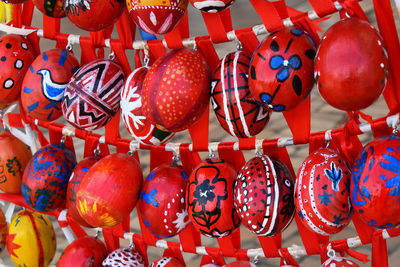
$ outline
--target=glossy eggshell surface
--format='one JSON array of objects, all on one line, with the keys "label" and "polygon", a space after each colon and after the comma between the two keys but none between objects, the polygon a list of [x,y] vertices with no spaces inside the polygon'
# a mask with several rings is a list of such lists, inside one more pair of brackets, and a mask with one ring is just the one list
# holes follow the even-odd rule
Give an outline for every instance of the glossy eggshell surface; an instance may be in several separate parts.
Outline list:
[{"label": "glossy eggshell surface", "polygon": [[320,148],[305,159],[298,172],[297,176],[295,194],[295,203],[297,212],[301,218],[304,225],[312,231],[322,235],[331,235],[339,232],[347,226],[351,219],[352,209],[350,201],[349,188],[351,177],[351,172],[348,164],[338,152],[332,149],[326,148]]},{"label": "glossy eggshell surface", "polygon": [[127,78],[121,93],[121,102],[120,102],[122,117],[126,128],[131,135],[139,142],[146,144],[158,145],[171,139],[174,135],[174,133],[160,130],[147,119],[142,110],[142,99],[141,95],[143,82],[148,71],[149,67],[142,67],[133,71]]},{"label": "glossy eggshell surface", "polygon": [[142,181],[142,172],[139,164],[135,158],[123,153],[115,153],[107,156],[98,161],[91,167],[82,180],[77,194],[76,201],[77,208],[80,215],[87,223],[93,227],[100,227],[104,228],[116,226],[120,223],[128,216],[135,206],[138,199]]},{"label": "glossy eggshell surface", "polygon": [[240,219],[234,207],[234,184],[237,174],[234,168],[228,163],[223,160],[216,158],[212,158],[200,163],[192,172],[189,178],[187,197],[187,207],[190,219],[195,227],[203,234],[209,237],[219,238],[227,236],[233,232],[240,224]]},{"label": "glossy eggshell surface", "polygon": [[62,103],[62,111],[64,116],[68,122],[77,128],[91,131],[99,128],[103,126],[118,112],[120,105],[120,92],[124,83],[124,74],[120,65],[110,60],[98,59],[83,66],[74,74],[67,86]]},{"label": "glossy eggshell surface", "polygon": [[387,74],[388,60],[386,52],[382,44],[383,42],[378,32],[366,21],[356,18],[351,18],[336,22],[325,34],[320,44],[316,58],[315,65],[315,74],[319,91],[326,102],[334,107],[342,110],[351,111],[365,108],[371,105],[379,97],[385,86]]},{"label": "glossy eggshell surface", "polygon": [[11,258],[11,259],[16,266],[22,266],[37,267],[48,266],[55,254],[56,246],[55,233],[51,222],[46,215],[35,212],[30,212],[26,210],[23,210],[14,215],[9,227],[7,238],[7,249]]},{"label": "glossy eggshell surface", "polygon": [[171,31],[176,27],[183,17],[186,11],[188,3],[188,0],[126,0],[127,7],[130,16],[137,26],[141,28],[144,31],[151,34],[163,34],[167,33]]},{"label": "glossy eggshell surface", "polygon": [[400,138],[392,135],[375,139],[367,144],[356,159],[353,168],[351,186],[351,199],[353,207],[363,221],[372,226],[381,229],[392,228],[400,225],[400,181],[399,177],[400,171]]},{"label": "glossy eggshell surface", "polygon": [[256,267],[256,265],[254,263],[246,261],[237,261],[230,263],[224,266],[225,267]]},{"label": "glossy eggshell surface", "polygon": [[128,267],[145,267],[145,263],[143,258],[140,254],[139,252],[134,249],[128,248],[120,248],[115,250],[107,256],[107,258],[103,260],[102,266],[105,267],[117,267],[121,266]]},{"label": "glossy eggshell surface", "polygon": [[244,226],[259,236],[273,236],[281,233],[289,225],[293,218],[295,209],[293,199],[294,187],[295,183],[293,178],[288,169],[284,164],[265,155],[261,155],[251,159],[243,166],[238,175],[235,184],[235,206]]},{"label": "glossy eggshell surface", "polygon": [[213,13],[221,11],[227,8],[232,5],[235,1],[236,0],[190,0],[190,3],[196,8],[203,12],[206,12]]},{"label": "glossy eggshell surface", "polygon": [[0,66],[1,70],[0,77],[0,106],[5,107],[14,101],[16,101],[20,95],[22,82],[25,75],[36,56],[33,47],[27,39],[19,35],[12,34],[0,36]]},{"label": "glossy eggshell surface", "polygon": [[250,61],[250,56],[246,53],[238,50],[237,52],[228,54],[221,60],[216,69],[213,76],[212,83],[211,97],[213,109],[220,124],[226,132],[233,136],[241,138],[246,138],[254,136],[261,132],[269,120],[271,113],[268,109],[258,104],[251,94],[248,83],[248,73]]},{"label": "glossy eggshell surface", "polygon": [[35,59],[26,74],[22,84],[21,96],[22,106],[27,115],[29,115],[36,119],[48,121],[52,121],[58,118],[62,115],[61,106],[61,101],[63,98],[65,89],[70,79],[79,67],[79,63],[72,53],[64,49],[55,48],[44,52]]},{"label": "glossy eggshell surface", "polygon": [[360,266],[356,263],[348,259],[341,257],[332,257],[334,258],[330,258],[321,265],[321,267],[331,267],[335,266],[336,267],[358,267]]},{"label": "glossy eggshell surface", "polygon": [[63,9],[63,0],[33,0],[33,2],[37,8],[38,9],[44,14],[50,17],[57,18],[62,18],[66,16],[66,15]]},{"label": "glossy eggshell surface", "polygon": [[1,190],[7,193],[17,194],[21,193],[21,186],[22,178],[25,168],[32,156],[32,153],[28,146],[14,136],[8,131],[0,132],[0,190]]},{"label": "glossy eggshell surface", "polygon": [[142,106],[144,114],[150,121],[158,127],[163,130],[175,132],[184,130],[188,128],[200,119],[208,106],[210,95],[210,71],[204,57],[197,51],[190,49],[183,48],[172,50],[160,57],[156,61],[151,67],[144,81],[142,91]]},{"label": "glossy eggshell surface", "polygon": [[273,33],[262,41],[258,47],[254,52],[249,71],[250,77],[249,83],[251,92],[257,101],[274,111],[286,111],[292,109],[307,98],[314,84],[314,58],[316,53],[313,41],[307,33],[301,30],[294,28],[285,28],[277,32]]},{"label": "glossy eggshell surface", "polygon": [[78,238],[66,247],[59,259],[56,267],[87,267],[91,266],[96,267],[100,267],[103,261],[107,256],[107,251],[106,247],[102,241],[97,238],[89,236],[84,236]]},{"label": "glossy eggshell surface", "polygon": [[178,260],[174,258],[170,257],[164,257],[157,260],[150,265],[150,267],[184,267],[185,265],[183,264]]},{"label": "glossy eggshell surface", "polygon": [[75,157],[72,151],[62,145],[56,144],[50,144],[38,150],[33,156],[29,162],[24,172],[21,189],[25,202],[32,208],[38,211],[47,212],[60,208],[64,208],[67,188],[69,178],[76,164]]}]

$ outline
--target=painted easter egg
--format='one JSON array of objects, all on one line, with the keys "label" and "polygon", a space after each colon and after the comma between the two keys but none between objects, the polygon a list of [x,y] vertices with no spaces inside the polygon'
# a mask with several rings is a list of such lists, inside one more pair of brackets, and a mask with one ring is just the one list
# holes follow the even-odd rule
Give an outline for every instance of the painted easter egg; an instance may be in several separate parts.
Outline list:
[{"label": "painted easter egg", "polygon": [[121,92],[121,100],[120,104],[122,117],[126,128],[135,140],[141,143],[153,145],[158,145],[171,139],[174,135],[174,133],[161,130],[151,123],[144,115],[142,109],[142,99],[141,95],[144,78],[148,71],[149,67],[142,67],[133,71],[127,78],[124,86]]},{"label": "painted easter egg", "polygon": [[138,199],[142,181],[142,172],[139,164],[135,158],[123,153],[115,153],[102,158],[91,167],[82,180],[76,195],[76,203],[78,211],[81,216],[87,223],[93,227],[101,227],[103,228],[112,227],[120,223],[128,216],[135,206]]},{"label": "painted easter egg", "polygon": [[115,250],[107,256],[107,258],[103,261],[102,266],[107,267],[125,266],[126,267],[145,267],[145,263],[143,258],[139,252],[134,249],[130,248],[120,248]]},{"label": "painted easter egg", "polygon": [[14,136],[8,131],[0,132],[0,190],[1,190],[7,193],[18,194],[21,192],[21,186],[22,178],[25,168],[32,156],[32,152],[30,150],[28,146]]},{"label": "painted easter egg", "polygon": [[385,87],[387,75],[388,60],[381,36],[368,22],[358,18],[353,17],[336,22],[325,34],[320,44],[316,58],[315,65],[315,75],[319,91],[321,95],[327,103],[338,109],[349,111],[363,109],[371,105],[380,95]]},{"label": "painted easter egg", "polygon": [[349,193],[349,186],[351,178],[351,172],[348,164],[342,156],[338,154],[335,150],[327,148],[321,148],[308,156],[302,164],[298,172],[297,176],[295,194],[295,203],[296,209],[304,225],[313,232],[323,235],[331,235],[339,232],[349,224],[351,218],[352,210]]},{"label": "painted easter egg", "polygon": [[76,204],[76,195],[79,188],[82,180],[90,168],[96,163],[99,158],[88,157],[80,161],[76,166],[71,175],[69,179],[67,190],[66,199],[66,207],[68,211],[68,215],[76,222],[85,227],[91,227],[80,215],[77,209]]},{"label": "painted easter egg", "polygon": [[353,261],[350,260],[342,257],[338,257],[336,256],[330,258],[321,265],[321,267],[334,267],[332,266],[339,267],[359,267],[359,265]]},{"label": "painted easter egg", "polygon": [[213,109],[220,124],[224,130],[233,136],[242,138],[246,138],[254,136],[261,132],[269,120],[271,112],[257,103],[250,92],[248,84],[248,72],[250,61],[250,57],[244,52],[239,51],[226,55],[219,63],[214,73],[212,81],[211,97]]},{"label": "painted easter egg", "polygon": [[141,28],[144,31],[151,34],[163,34],[167,33],[171,31],[176,27],[183,17],[186,11],[188,3],[188,0],[168,0],[164,1],[158,0],[126,0],[126,4],[130,16],[137,26]]},{"label": "painted easter egg", "polygon": [[400,173],[400,138],[396,136],[391,135],[375,139],[370,142],[364,147],[354,163],[350,188],[351,200],[354,209],[359,215],[361,219],[370,225],[377,228],[383,229],[397,227],[400,223],[400,205],[398,205],[400,198],[400,179],[398,178]]},{"label": "painted easter egg", "polygon": [[95,266],[101,266],[102,262],[107,256],[107,249],[102,241],[95,237],[89,236],[84,236],[78,238],[68,245],[63,252],[58,261],[57,267],[69,267],[74,266],[78,267]]},{"label": "painted easter egg", "polygon": [[5,216],[2,210],[0,208],[0,254],[4,251],[6,243],[6,239],[7,235],[8,227]]},{"label": "painted easter egg", "polygon": [[235,1],[236,0],[190,0],[190,2],[195,8],[201,10],[199,11],[213,13],[221,11],[227,8],[232,5]]},{"label": "painted easter egg", "polygon": [[185,204],[186,189],[188,176],[180,165],[165,163],[153,169],[143,184],[138,204],[138,209],[145,224],[152,233],[158,237],[162,237],[164,238],[171,237],[181,232],[186,226],[190,222],[188,216]]},{"label": "painted easter egg", "polygon": [[28,40],[20,35],[11,34],[0,36],[0,66],[1,70],[0,77],[0,105],[3,108],[7,106],[14,101],[16,101],[20,95],[22,80],[33,61],[36,55],[32,46]]},{"label": "painted easter egg", "polygon": [[55,48],[44,52],[35,59],[27,72],[22,83],[21,98],[23,108],[27,115],[29,115],[36,119],[50,121],[52,121],[58,118],[62,115],[61,106],[61,102],[67,84],[74,73],[79,67],[79,63],[72,53],[64,49]]},{"label": "painted easter egg", "polygon": [[227,267],[255,267],[257,266],[253,263],[248,261],[237,261],[230,263],[224,266]]},{"label": "painted easter egg", "polygon": [[67,121],[75,127],[80,129],[91,130],[97,129],[105,125],[119,110],[120,92],[124,83],[124,74],[120,65],[110,60],[98,59],[80,68],[72,77],[66,88],[64,97],[62,103],[62,112]]},{"label": "painted easter egg", "polygon": [[16,266],[22,266],[37,267],[48,266],[55,254],[56,246],[56,239],[54,230],[51,222],[46,215],[35,212],[30,212],[26,210],[23,210],[14,215],[9,227],[7,237],[7,249],[11,259]]},{"label": "painted easter egg", "polygon": [[57,18],[62,18],[66,16],[66,15],[63,9],[63,0],[33,0],[33,2],[38,9],[44,14],[50,17]]},{"label": "painted easter egg", "polygon": [[3,2],[9,4],[21,4],[27,2],[27,0],[0,0]]},{"label": "painted easter egg", "polygon": [[272,34],[263,40],[254,53],[250,66],[250,90],[257,101],[274,111],[286,111],[292,109],[307,98],[314,84],[313,72],[314,68],[314,57],[316,52],[313,41],[307,33],[301,30],[294,28],[285,28]]},{"label": "painted easter egg", "polygon": [[228,163],[221,159],[215,158],[211,158],[201,163],[194,169],[189,178],[187,196],[187,208],[190,219],[195,227],[203,234],[209,237],[219,238],[227,236],[233,232],[240,224],[240,219],[234,206],[234,184],[237,174],[234,168]]},{"label": "painted easter egg", "polygon": [[113,24],[121,15],[125,7],[125,1],[123,0],[63,0],[63,7],[66,14],[69,20],[78,27],[84,30],[89,31],[98,31],[104,29],[109,26]]},{"label": "painted easter egg", "polygon": [[47,212],[64,207],[68,182],[70,176],[76,164],[75,157],[72,151],[60,144],[50,144],[39,149],[33,156],[28,163],[23,175],[21,190],[25,202],[32,208],[38,211]]},{"label": "painted easter egg", "polygon": [[154,124],[160,129],[175,132],[185,130],[199,120],[208,106],[210,95],[210,71],[204,57],[198,52],[191,49],[183,48],[170,51],[157,59],[150,69],[145,78],[142,90],[142,106],[144,115]]},{"label": "painted easter egg", "polygon": [[243,166],[238,175],[235,184],[235,202],[235,206],[244,226],[245,226],[251,231],[260,236],[273,236],[281,233],[289,225],[293,218],[295,209],[293,201],[293,195],[295,183],[293,178],[286,165],[279,161],[271,158],[265,155],[260,155],[251,159]]},{"label": "painted easter egg", "polygon": [[151,264],[150,263],[150,267],[185,267],[185,265],[180,262],[180,261],[175,258],[169,257],[164,257],[157,260]]}]

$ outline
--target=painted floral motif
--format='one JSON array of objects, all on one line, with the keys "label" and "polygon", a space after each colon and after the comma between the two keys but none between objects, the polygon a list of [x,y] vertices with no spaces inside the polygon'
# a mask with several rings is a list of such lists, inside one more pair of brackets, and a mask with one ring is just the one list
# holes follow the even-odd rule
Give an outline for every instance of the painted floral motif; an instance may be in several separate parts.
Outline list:
[{"label": "painted floral motif", "polygon": [[20,163],[16,157],[15,157],[11,159],[7,159],[7,161],[6,165],[9,173],[13,174],[15,177],[16,173],[17,173],[21,171],[21,167],[22,168]]},{"label": "painted floral motif", "polygon": [[338,191],[339,189],[338,184],[342,178],[342,170],[339,168],[337,168],[334,162],[331,162],[331,169],[325,169],[325,173],[327,176],[332,182],[332,187],[334,191]]},{"label": "painted floral motif", "polygon": [[276,75],[276,77],[277,81],[282,82],[286,81],[290,76],[290,71],[291,69],[296,70],[300,69],[302,65],[301,59],[298,55],[294,55],[290,56],[288,60],[284,59],[284,57],[280,55],[276,55],[272,56],[269,63],[272,70],[279,70]]}]

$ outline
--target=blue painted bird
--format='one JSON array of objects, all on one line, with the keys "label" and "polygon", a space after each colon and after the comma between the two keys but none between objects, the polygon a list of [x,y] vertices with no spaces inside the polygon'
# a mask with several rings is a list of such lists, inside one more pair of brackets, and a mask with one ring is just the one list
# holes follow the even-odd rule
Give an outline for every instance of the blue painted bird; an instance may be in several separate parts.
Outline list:
[{"label": "blue painted bird", "polygon": [[42,90],[45,96],[50,100],[57,101],[55,102],[61,101],[62,98],[66,87],[68,83],[58,83],[52,80],[51,72],[47,69],[42,69],[36,72],[42,76]]}]

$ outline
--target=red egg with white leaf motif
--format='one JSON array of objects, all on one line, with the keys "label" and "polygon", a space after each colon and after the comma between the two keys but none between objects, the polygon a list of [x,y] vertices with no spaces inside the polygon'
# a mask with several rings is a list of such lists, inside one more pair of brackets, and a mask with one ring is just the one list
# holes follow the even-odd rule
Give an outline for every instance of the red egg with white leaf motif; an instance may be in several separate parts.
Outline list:
[{"label": "red egg with white leaf motif", "polygon": [[214,13],[221,11],[231,6],[235,1],[236,0],[190,0],[191,4],[197,9],[203,12]]},{"label": "red egg with white leaf motif", "polygon": [[281,233],[289,225],[293,218],[295,209],[293,201],[294,180],[287,167],[280,161],[272,159],[265,155],[260,155],[251,159],[243,166],[238,175],[235,185],[235,206],[241,219],[243,224],[251,231],[260,236],[273,236]]},{"label": "red egg with white leaf motif", "polygon": [[332,266],[339,267],[358,267],[360,266],[356,263],[348,259],[341,257],[340,257],[335,256],[330,258],[321,265],[321,267],[334,267]]},{"label": "red egg with white leaf motif", "polygon": [[347,226],[351,219],[352,209],[350,201],[349,186],[350,186],[351,172],[348,164],[340,154],[333,149],[325,148],[320,148],[305,159],[298,172],[297,176],[295,192],[295,201],[296,209],[304,225],[313,232],[323,235],[331,235],[339,232]]},{"label": "red egg with white leaf motif", "polygon": [[189,220],[185,203],[187,180],[188,176],[181,166],[174,163],[165,163],[153,169],[144,182],[141,191],[138,204],[138,212],[140,213],[144,223],[152,233],[158,237],[166,238],[174,236],[182,231],[190,221]]},{"label": "red egg with white leaf motif", "polygon": [[115,250],[107,256],[107,258],[103,260],[102,266],[105,267],[115,267],[119,266],[130,267],[145,267],[145,263],[143,258],[140,253],[136,250],[132,248],[120,248]]},{"label": "red egg with white leaf motif", "polygon": [[170,257],[164,257],[157,260],[150,265],[150,267],[184,267],[185,265],[183,264],[178,260],[174,258]]},{"label": "red egg with white leaf motif", "polygon": [[141,93],[144,79],[148,71],[149,67],[142,67],[133,71],[127,78],[124,86],[121,92],[121,102],[120,102],[122,117],[126,128],[129,132],[138,142],[153,145],[158,145],[171,139],[174,135],[174,133],[161,130],[151,123],[144,115],[142,109],[142,100]]},{"label": "red egg with white leaf motif", "polygon": [[183,17],[186,11],[189,0],[126,0],[127,7],[130,16],[137,26],[141,28],[144,31],[151,34],[163,34],[167,33],[171,31],[176,27]]},{"label": "red egg with white leaf motif", "polygon": [[188,184],[187,201],[187,207],[190,219],[195,227],[203,234],[209,237],[219,238],[227,236],[233,232],[240,224],[240,219],[234,206],[234,184],[237,174],[233,166],[221,159],[215,158],[210,158],[200,163],[192,172],[189,178]]},{"label": "red egg with white leaf motif", "polygon": [[250,66],[250,89],[253,95],[260,103],[274,111],[286,111],[294,108],[307,98],[314,84],[314,77],[313,77],[315,49],[313,41],[307,33],[299,29],[293,28],[285,28],[277,32],[273,33],[261,42],[261,43],[255,51]]},{"label": "red egg with white leaf motif", "polygon": [[211,97],[213,109],[220,124],[224,130],[233,136],[243,138],[248,138],[256,135],[262,131],[269,120],[271,112],[266,108],[258,104],[251,94],[248,84],[248,72],[250,61],[250,57],[245,52],[237,51],[238,52],[228,54],[221,60],[214,73],[212,81]]}]

